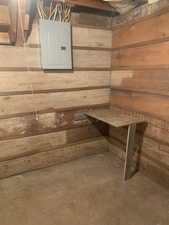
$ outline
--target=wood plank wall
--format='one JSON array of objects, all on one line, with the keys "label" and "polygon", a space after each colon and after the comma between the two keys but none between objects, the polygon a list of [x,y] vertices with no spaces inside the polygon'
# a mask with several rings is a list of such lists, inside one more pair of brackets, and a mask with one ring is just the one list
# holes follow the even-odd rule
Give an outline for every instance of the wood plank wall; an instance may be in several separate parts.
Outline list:
[{"label": "wood plank wall", "polygon": [[[37,25],[35,24],[31,34],[25,47],[4,46],[0,46],[0,145],[0,178],[6,177],[23,172],[31,170],[45,167],[77,158],[84,155],[88,155],[101,152],[108,150],[108,143],[98,130],[84,117],[83,113],[91,108],[104,107],[108,106],[110,98],[111,49],[112,37],[112,32],[108,29],[97,29],[96,27],[78,26],[73,26],[73,46],[74,72],[65,73],[44,73],[41,68],[39,42]],[[107,128],[101,124],[102,131],[106,133]]]},{"label": "wood plank wall", "polygon": [[[137,117],[144,118],[149,122],[147,127],[144,132],[141,154],[141,166],[148,169],[147,171],[155,172],[155,176],[158,181],[166,181],[163,183],[169,183],[169,111],[169,28],[168,24],[169,16],[169,11],[165,12],[165,13],[143,19],[139,21],[121,26],[113,30],[112,59],[111,90],[111,103],[112,107],[117,108],[121,111]],[[115,132],[112,128],[111,135],[114,140],[113,142],[116,147],[124,148],[124,138],[126,134],[126,129]],[[141,137],[143,133],[142,128],[138,128]],[[120,133],[125,134],[120,138]]]}]

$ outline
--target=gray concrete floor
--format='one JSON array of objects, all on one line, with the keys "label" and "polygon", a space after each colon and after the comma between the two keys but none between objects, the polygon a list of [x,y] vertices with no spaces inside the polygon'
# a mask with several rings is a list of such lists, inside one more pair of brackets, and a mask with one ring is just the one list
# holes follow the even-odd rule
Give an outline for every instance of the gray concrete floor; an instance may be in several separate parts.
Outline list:
[{"label": "gray concrete floor", "polygon": [[97,155],[84,158],[74,161],[45,169],[24,174],[6,179],[0,181],[0,225],[169,225],[169,190],[164,189],[139,173],[132,179],[125,183],[121,180],[122,174],[122,168],[119,161],[111,152],[104,155]]}]

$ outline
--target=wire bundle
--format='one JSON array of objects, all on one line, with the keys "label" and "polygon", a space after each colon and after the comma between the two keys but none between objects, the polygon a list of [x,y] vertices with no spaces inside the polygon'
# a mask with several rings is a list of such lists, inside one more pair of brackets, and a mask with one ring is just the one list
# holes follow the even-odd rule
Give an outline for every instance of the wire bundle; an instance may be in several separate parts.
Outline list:
[{"label": "wire bundle", "polygon": [[39,18],[44,19],[52,20],[53,21],[66,22],[70,22],[71,16],[71,5],[68,3],[64,1],[65,2],[57,2],[53,0],[51,0],[51,2],[43,0],[39,0],[37,3],[37,9],[39,17]]}]

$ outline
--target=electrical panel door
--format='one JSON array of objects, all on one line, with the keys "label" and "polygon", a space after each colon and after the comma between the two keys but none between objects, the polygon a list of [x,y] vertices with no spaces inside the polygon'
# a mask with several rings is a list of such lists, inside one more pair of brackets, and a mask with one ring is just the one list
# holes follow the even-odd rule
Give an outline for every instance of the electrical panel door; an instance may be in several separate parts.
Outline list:
[{"label": "electrical panel door", "polygon": [[60,69],[58,70],[67,69],[72,69],[72,56],[71,35],[71,25],[70,23],[60,22],[48,20],[41,19],[40,22],[40,33],[41,53],[41,61],[43,69]]}]

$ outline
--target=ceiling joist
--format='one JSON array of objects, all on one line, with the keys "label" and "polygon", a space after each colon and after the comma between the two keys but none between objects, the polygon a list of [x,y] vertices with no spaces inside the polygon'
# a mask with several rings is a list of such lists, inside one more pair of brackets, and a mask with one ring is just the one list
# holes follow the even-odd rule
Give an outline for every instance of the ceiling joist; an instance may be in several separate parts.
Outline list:
[{"label": "ceiling joist", "polygon": [[[113,9],[109,4],[104,2],[100,0],[68,0],[66,1],[73,5],[78,6],[80,6],[92,8],[102,10],[109,11],[113,11]],[[54,0],[57,1],[61,1],[59,0]]]}]

